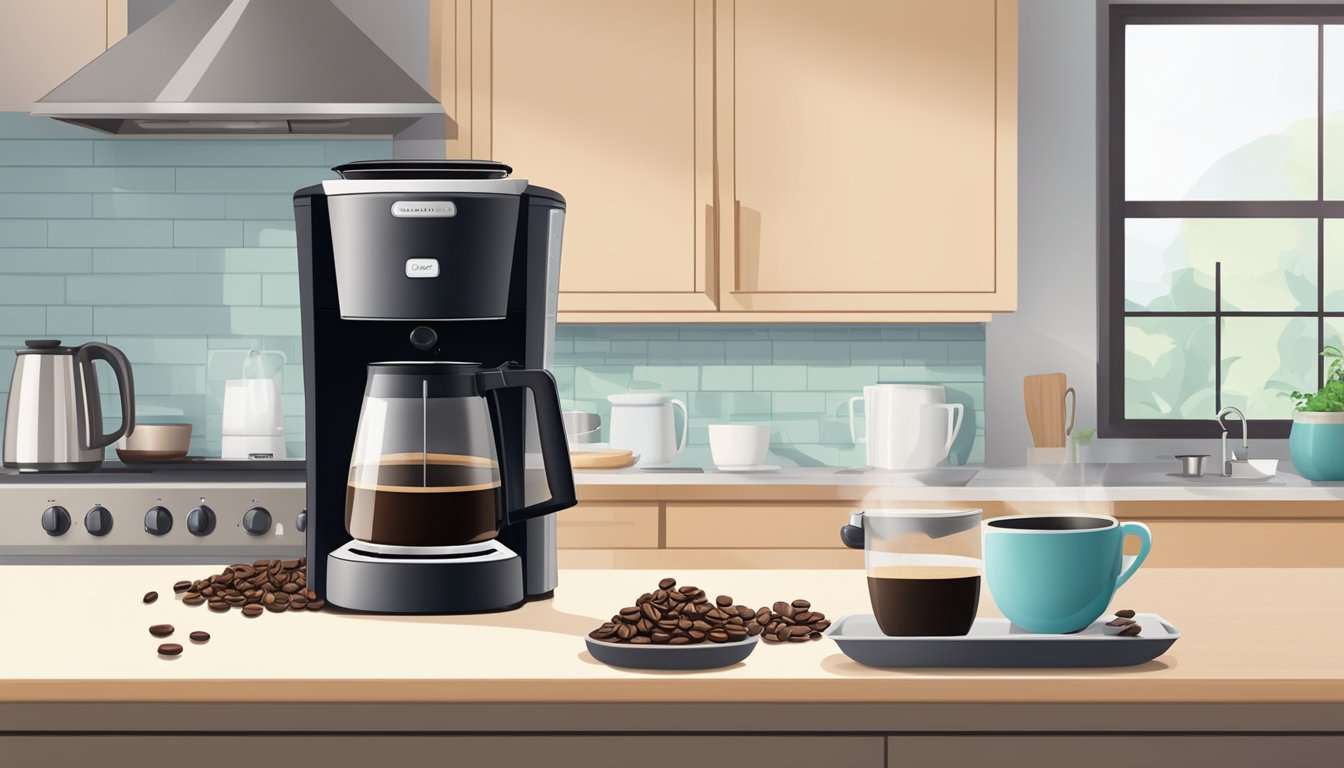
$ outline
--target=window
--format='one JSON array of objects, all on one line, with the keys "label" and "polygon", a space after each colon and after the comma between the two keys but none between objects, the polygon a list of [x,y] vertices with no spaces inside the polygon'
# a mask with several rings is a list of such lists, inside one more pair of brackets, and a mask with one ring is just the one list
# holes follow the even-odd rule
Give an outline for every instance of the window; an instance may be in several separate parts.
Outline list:
[{"label": "window", "polygon": [[1318,389],[1323,373],[1319,349],[1344,342],[1344,9],[1337,6],[1188,6],[1111,5],[1109,23],[1108,78],[1102,96],[1104,135],[1100,302],[1101,313],[1100,426],[1103,437],[1216,437],[1215,412],[1230,404],[1245,412],[1254,435],[1286,437],[1293,407],[1285,392]]}]

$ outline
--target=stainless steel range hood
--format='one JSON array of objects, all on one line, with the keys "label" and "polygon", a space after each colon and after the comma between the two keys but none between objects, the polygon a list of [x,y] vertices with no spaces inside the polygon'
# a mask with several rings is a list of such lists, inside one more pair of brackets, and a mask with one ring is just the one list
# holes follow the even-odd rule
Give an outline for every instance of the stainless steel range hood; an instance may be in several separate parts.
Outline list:
[{"label": "stainless steel range hood", "polygon": [[31,113],[115,134],[148,136],[217,134],[312,135],[394,135],[423,117],[443,116],[443,107],[328,0],[178,0],[32,105]]}]

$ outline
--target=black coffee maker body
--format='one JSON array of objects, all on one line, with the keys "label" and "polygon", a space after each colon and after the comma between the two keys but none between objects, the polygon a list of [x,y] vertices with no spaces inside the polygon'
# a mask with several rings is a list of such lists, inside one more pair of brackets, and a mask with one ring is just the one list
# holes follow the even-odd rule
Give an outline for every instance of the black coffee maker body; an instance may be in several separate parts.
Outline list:
[{"label": "black coffee maker body", "polygon": [[[355,610],[402,613],[461,613],[509,610],[527,601],[551,597],[557,585],[555,513],[576,503],[569,460],[541,447],[556,436],[541,434],[540,424],[557,415],[552,397],[538,398],[535,375],[530,388],[504,384],[520,369],[545,370],[551,363],[565,203],[560,194],[508,176],[512,169],[491,161],[363,161],[334,168],[343,177],[296,191],[294,198],[299,265],[306,412],[308,584],[333,605]],[[462,547],[390,546],[355,540],[345,524],[353,454],[371,371],[384,364],[472,363],[481,398],[489,399],[500,469],[498,494],[498,533],[496,538]],[[553,392],[554,382],[547,372],[539,382]]]}]

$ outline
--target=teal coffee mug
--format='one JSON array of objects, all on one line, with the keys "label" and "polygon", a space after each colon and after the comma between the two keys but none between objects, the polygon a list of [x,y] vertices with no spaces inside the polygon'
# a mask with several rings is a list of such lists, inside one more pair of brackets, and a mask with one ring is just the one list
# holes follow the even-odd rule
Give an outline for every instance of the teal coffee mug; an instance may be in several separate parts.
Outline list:
[{"label": "teal coffee mug", "polygon": [[[1143,523],[1121,522],[1106,516],[1015,516],[991,520],[984,524],[983,559],[988,588],[1001,613],[1018,627],[1032,632],[1058,634],[1080,631],[1104,613],[1117,589],[1135,573],[1151,550],[1151,532]],[[1134,556],[1123,556],[1123,540],[1132,534],[1140,540],[1140,552]]]}]

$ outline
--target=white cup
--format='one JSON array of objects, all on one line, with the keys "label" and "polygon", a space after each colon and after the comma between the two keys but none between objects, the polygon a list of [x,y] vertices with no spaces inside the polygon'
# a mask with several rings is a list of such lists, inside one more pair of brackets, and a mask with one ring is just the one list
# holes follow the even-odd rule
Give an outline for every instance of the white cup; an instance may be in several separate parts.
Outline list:
[{"label": "white cup", "polygon": [[759,466],[764,464],[769,448],[771,428],[767,425],[742,425],[721,424],[708,426],[709,438],[712,460],[718,468],[734,468]]}]

